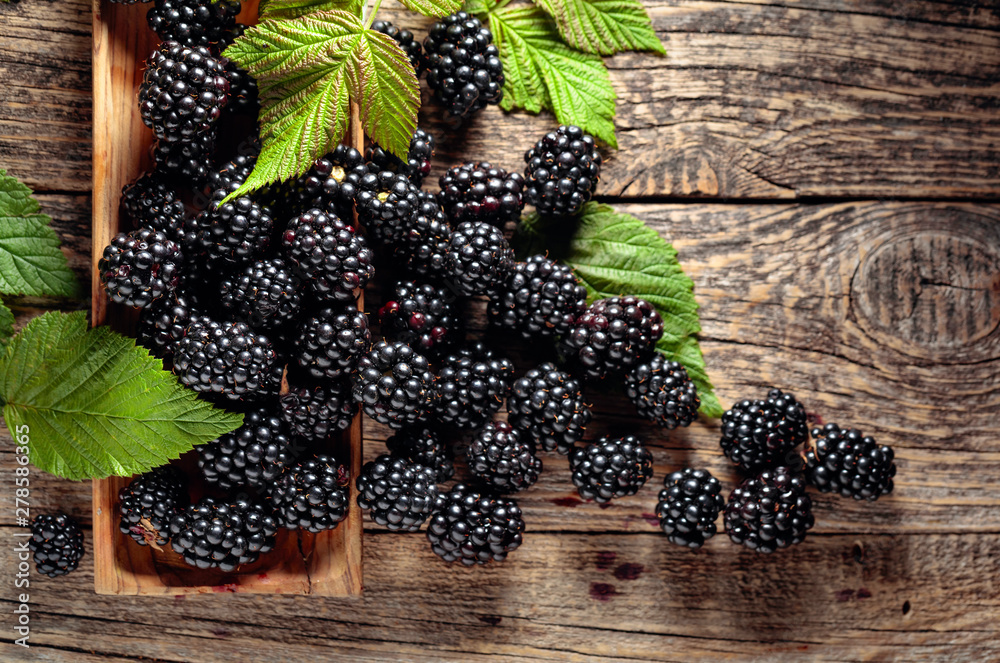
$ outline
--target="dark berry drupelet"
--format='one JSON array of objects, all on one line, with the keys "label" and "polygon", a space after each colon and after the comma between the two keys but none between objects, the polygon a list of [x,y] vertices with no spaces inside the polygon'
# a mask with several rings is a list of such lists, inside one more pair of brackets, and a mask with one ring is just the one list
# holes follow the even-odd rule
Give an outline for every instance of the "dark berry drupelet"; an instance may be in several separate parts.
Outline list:
[{"label": "dark berry drupelet", "polygon": [[235,571],[240,565],[254,563],[262,554],[272,551],[276,541],[277,523],[269,508],[260,503],[240,499],[232,503],[227,503],[206,496],[197,503],[189,506],[176,515],[170,522],[171,548],[183,557],[186,563],[201,569],[218,568],[225,573]]},{"label": "dark berry drupelet", "polygon": [[139,545],[165,546],[169,539],[169,523],[173,516],[189,504],[185,478],[177,469],[170,466],[163,466],[141,475],[132,480],[129,485],[119,491],[120,518],[119,527],[121,532],[128,535]]},{"label": "dark berry drupelet", "polygon": [[716,521],[725,504],[721,491],[721,483],[706,470],[688,468],[682,471],[673,472],[664,479],[664,488],[660,491],[656,511],[660,526],[670,542],[694,549],[699,548],[717,533]]},{"label": "dark berry drupelet", "polygon": [[447,260],[448,280],[459,295],[472,296],[483,294],[493,295],[506,286],[514,265],[514,255],[502,231],[493,225],[482,222],[466,222],[461,224],[453,231],[450,239]]},{"label": "dark berry drupelet", "polygon": [[562,125],[556,130],[548,133],[526,152],[525,186],[524,195],[527,202],[535,206],[538,213],[544,216],[570,216],[578,214],[594,194],[600,175],[602,160],[593,138],[578,127]]},{"label": "dark berry drupelet", "polygon": [[893,491],[896,468],[892,447],[877,444],[873,437],[863,435],[860,430],[843,428],[831,422],[823,427],[813,428],[814,447],[806,452],[806,479],[822,492],[837,492],[843,496],[873,501]]},{"label": "dark berry drupelet", "polygon": [[171,181],[163,171],[158,170],[145,173],[122,189],[121,206],[137,227],[149,227],[171,235],[181,226],[185,215],[183,202],[179,199]]},{"label": "dark berry drupelet", "polygon": [[419,194],[420,206],[400,244],[393,249],[393,258],[405,271],[418,277],[440,281],[447,275],[447,258],[452,230],[446,216],[440,207],[434,194],[422,191]]},{"label": "dark berry drupelet", "polygon": [[341,144],[329,153],[316,160],[307,172],[293,181],[275,185],[262,194],[264,202],[273,208],[281,220],[289,220],[312,209],[317,208],[343,219],[350,219],[350,207],[357,192],[356,184],[369,171],[359,150]]},{"label": "dark berry drupelet", "polygon": [[391,170],[379,170],[367,173],[357,180],[356,206],[359,221],[365,228],[369,235],[385,246],[392,247],[403,242],[420,208],[419,188],[410,181],[405,174],[396,173]]},{"label": "dark berry drupelet", "polygon": [[430,514],[438,495],[435,470],[400,458],[381,454],[376,459],[365,464],[356,482],[359,493],[357,500],[358,506],[369,512],[372,521],[393,531],[413,532],[418,530]]},{"label": "dark berry drupelet", "polygon": [[808,440],[808,429],[804,407],[790,394],[786,394],[777,389],[770,389],[766,400],[744,400],[736,403],[721,418],[721,437],[720,444],[725,455],[745,472],[754,473],[767,466],[790,463],[787,457],[797,446]]},{"label": "dark berry drupelet", "polygon": [[364,288],[374,274],[373,255],[364,238],[348,223],[335,214],[313,208],[290,220],[282,236],[284,253],[296,266],[306,285],[320,297],[327,300],[354,301],[357,297],[357,291]]},{"label": "dark berry drupelet", "polygon": [[346,518],[349,507],[349,475],[346,467],[329,456],[319,455],[286,468],[270,488],[269,494],[279,526],[291,529],[301,529],[315,533],[334,529]]},{"label": "dark berry drupelet", "polygon": [[442,441],[436,431],[423,425],[401,429],[386,440],[386,446],[391,455],[433,469],[438,483],[443,483],[454,475],[453,452],[449,445]]},{"label": "dark berry drupelet", "polygon": [[234,488],[262,487],[271,483],[292,459],[291,440],[288,427],[271,405],[245,413],[242,427],[198,447],[199,466],[206,481],[227,490]]},{"label": "dark berry drupelet", "polygon": [[653,474],[652,455],[635,436],[615,438],[605,436],[595,443],[573,450],[569,456],[573,484],[578,487],[579,494],[585,499],[593,499],[600,503],[605,503],[613,499],[635,494]]},{"label": "dark berry drupelet", "polygon": [[227,33],[234,29],[241,6],[239,0],[154,0],[154,6],[147,12],[147,21],[150,28],[163,40],[172,40],[191,47],[215,47],[227,39]]},{"label": "dark berry drupelet", "polygon": [[420,352],[432,356],[442,353],[457,343],[463,335],[463,327],[454,305],[454,295],[446,288],[413,281],[401,281],[396,284],[391,299],[380,308],[379,315],[382,333],[387,338],[404,342]]},{"label": "dark berry drupelet", "polygon": [[433,25],[423,43],[428,85],[432,91],[435,99],[451,116],[466,117],[482,109],[488,104],[497,104],[502,100],[504,79],[503,66],[491,32],[476,18],[464,12],[445,17]]},{"label": "dark berry drupelet", "polygon": [[[244,114],[256,118],[259,111],[259,92],[256,80],[249,72],[239,67],[235,61],[227,60],[224,65],[227,79],[230,85],[230,97],[226,109],[229,113]],[[236,39],[243,35],[248,26],[243,24],[236,24],[224,37],[223,41],[218,45],[218,52],[222,51]]]},{"label": "dark berry drupelet", "polygon": [[806,479],[786,466],[779,466],[765,471],[759,475],[745,480],[730,496],[724,515],[725,528],[732,541],[762,553],[769,553],[801,542],[814,524],[811,501],[806,492]]},{"label": "dark berry drupelet", "polygon": [[406,55],[414,68],[416,76],[419,78],[423,70],[423,59],[422,54],[423,50],[420,42],[416,40],[410,31],[396,27],[391,22],[382,20],[377,20],[372,24],[371,29],[382,33],[395,40]]},{"label": "dark berry drupelet", "polygon": [[559,264],[543,255],[532,255],[524,262],[515,263],[509,283],[491,299],[488,309],[489,322],[496,328],[519,332],[525,339],[534,339],[540,336],[553,336],[566,334],[586,308],[586,289],[581,285],[570,267]]},{"label": "dark berry drupelet", "polygon": [[197,301],[188,294],[177,291],[159,299],[143,310],[137,323],[136,332],[138,343],[149,350],[155,357],[166,358],[172,356],[179,341],[184,337],[186,328],[201,315]]},{"label": "dark berry drupelet", "polygon": [[213,155],[215,151],[216,139],[215,130],[195,135],[192,139],[173,141],[157,141],[151,148],[153,158],[158,169],[184,181],[190,185],[198,187],[204,184],[213,168]]},{"label": "dark berry drupelet", "polygon": [[222,307],[231,319],[245,321],[255,328],[269,328],[290,322],[298,313],[302,303],[299,280],[283,258],[273,258],[254,262],[235,274],[222,279],[220,286]]},{"label": "dark berry drupelet", "polygon": [[76,569],[84,553],[84,542],[83,533],[76,521],[68,515],[62,514],[47,515],[37,515],[31,522],[31,538],[29,542],[29,548],[32,553],[37,572],[53,578],[68,574]]},{"label": "dark berry drupelet", "polygon": [[518,221],[524,206],[522,194],[524,179],[519,173],[510,173],[487,162],[468,163],[450,168],[439,180],[440,189],[438,200],[451,222],[456,224],[468,221],[481,221],[503,228],[507,221]]},{"label": "dark berry drupelet", "polygon": [[241,158],[228,164],[221,170],[209,176],[209,186],[213,187],[208,208],[198,216],[198,245],[211,257],[231,266],[242,265],[262,255],[269,248],[274,221],[269,207],[260,205],[249,196],[244,195],[228,202],[223,202],[228,195],[236,191],[249,173],[248,166],[252,169],[253,159]]},{"label": "dark berry drupelet", "polygon": [[254,400],[275,395],[280,388],[282,366],[271,342],[268,338],[253,331],[245,323],[235,322],[218,323],[201,317],[187,327],[184,337],[177,342],[174,353],[173,370],[183,384],[197,392],[227,400]]},{"label": "dark berry drupelet", "polygon": [[354,381],[354,397],[369,417],[396,430],[415,423],[428,415],[431,408],[434,377],[429,370],[427,359],[404,343],[380,341],[374,345],[371,351],[360,359]]},{"label": "dark berry drupelet", "polygon": [[382,149],[378,144],[374,144],[366,151],[365,160],[371,164],[370,168],[375,172],[390,171],[404,175],[417,187],[421,186],[425,177],[429,174],[432,166],[432,160],[435,150],[435,141],[432,135],[423,129],[417,128],[412,136],[405,164],[401,159]]},{"label": "dark berry drupelet", "polygon": [[369,351],[372,341],[367,315],[360,311],[352,304],[343,304],[323,309],[306,319],[299,328],[293,340],[298,365],[314,379],[336,379],[353,374],[361,357]]},{"label": "dark berry drupelet", "polygon": [[577,361],[587,378],[600,379],[608,375],[627,372],[642,362],[652,359],[656,344],[662,336],[664,328],[663,321],[654,307],[646,301],[633,296],[624,296],[595,301],[579,316],[564,341],[572,357]]},{"label": "dark berry drupelet", "polygon": [[427,535],[433,551],[447,562],[459,561],[466,566],[485,564],[492,560],[501,562],[522,544],[525,527],[521,510],[513,498],[496,497],[482,493],[464,484],[457,484],[447,493],[441,495],[428,524]]},{"label": "dark berry drupelet", "polygon": [[358,409],[353,397],[350,384],[344,380],[333,380],[318,386],[293,387],[280,398],[282,417],[294,435],[309,440],[320,441],[349,428]]},{"label": "dark berry drupelet", "polygon": [[460,349],[444,358],[440,365],[434,387],[434,417],[441,423],[465,429],[477,428],[487,423],[500,408],[504,400],[510,393],[514,377],[514,365],[509,359],[492,350],[483,344],[478,343],[470,347]]},{"label": "dark berry drupelet", "polygon": [[626,395],[635,406],[639,415],[663,428],[671,429],[689,426],[696,418],[700,400],[693,382],[689,378],[686,370],[680,363],[667,360],[662,354],[656,353],[651,361],[640,364],[627,374],[625,380]]},{"label": "dark berry drupelet", "polygon": [[584,401],[580,383],[569,374],[559,370],[554,363],[545,363],[531,370],[523,377],[515,381],[507,401],[509,420],[512,425],[530,436],[538,446],[547,451],[555,450],[564,455],[568,454],[577,442],[583,438],[586,424],[591,420],[591,409]]},{"label": "dark berry drupelet", "polygon": [[179,268],[182,258],[180,247],[164,233],[150,228],[143,228],[126,234],[119,233],[104,250],[98,266],[100,277],[110,299],[114,302],[137,308],[143,308],[174,290],[179,280]]},{"label": "dark berry drupelet", "polygon": [[534,443],[522,439],[520,432],[506,422],[496,421],[487,424],[472,440],[467,449],[467,457],[469,469],[476,478],[490,488],[502,493],[519,491],[528,488],[536,482],[542,469],[542,462],[534,453]]}]

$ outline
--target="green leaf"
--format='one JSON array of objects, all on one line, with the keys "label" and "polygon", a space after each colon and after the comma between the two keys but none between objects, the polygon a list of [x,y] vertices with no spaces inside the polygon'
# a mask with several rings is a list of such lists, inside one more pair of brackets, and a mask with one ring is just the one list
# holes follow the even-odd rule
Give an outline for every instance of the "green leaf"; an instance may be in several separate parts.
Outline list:
[{"label": "green leaf", "polygon": [[537,7],[503,7],[489,14],[489,24],[503,61],[505,75],[504,96],[501,105],[506,111],[518,106],[532,112],[539,112],[543,107],[552,110],[560,123],[577,125],[612,147],[617,148],[614,125],[616,95],[603,61],[599,56],[574,50],[563,43],[552,19]]},{"label": "green leaf", "polygon": [[361,121],[367,135],[376,143],[406,162],[410,143],[414,132],[421,100],[419,86],[413,67],[397,42],[389,36],[373,30],[366,30],[355,51],[349,73],[352,96],[359,100]]},{"label": "green leaf", "polygon": [[68,266],[66,258],[59,249],[60,240],[50,225],[52,218],[39,212],[40,206],[30,189],[0,169],[0,294],[37,296],[46,295],[73,297],[78,293],[78,282]]},{"label": "green leaf", "polygon": [[462,10],[472,15],[481,15],[486,14],[497,5],[497,0],[466,0],[462,7]]},{"label": "green leaf", "polygon": [[359,15],[364,5],[364,0],[265,0],[260,3],[258,15],[258,20],[277,19],[285,20],[297,18],[308,14],[323,11],[339,10]]},{"label": "green leaf", "polygon": [[14,333],[13,328],[15,321],[13,314],[1,300],[0,302],[0,348],[4,347]]},{"label": "green leaf", "polygon": [[21,426],[29,426],[31,462],[40,469],[71,480],[132,475],[166,463],[197,445],[211,440],[242,425],[242,415],[216,409],[179,384],[171,374],[163,370],[161,361],[150,356],[132,340],[104,327],[88,330],[84,311],[70,314],[50,312],[32,320],[9,344],[0,357],[0,400],[8,429],[13,432]]},{"label": "green leaf", "polygon": [[399,0],[404,6],[411,10],[426,16],[435,17],[442,17],[457,12],[462,6],[462,0]]},{"label": "green leaf", "polygon": [[640,0],[538,0],[538,4],[553,16],[559,31],[568,45],[585,52],[608,55],[623,51],[651,51],[663,55],[667,53],[652,27],[650,19]]}]

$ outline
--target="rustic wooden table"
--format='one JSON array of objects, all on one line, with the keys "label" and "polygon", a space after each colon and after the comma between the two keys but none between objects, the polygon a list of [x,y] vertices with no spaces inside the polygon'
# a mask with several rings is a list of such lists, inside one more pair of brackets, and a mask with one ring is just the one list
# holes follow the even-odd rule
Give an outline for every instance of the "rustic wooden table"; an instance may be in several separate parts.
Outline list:
[{"label": "rustic wooden table", "polygon": [[[731,488],[736,477],[719,453],[717,423],[699,422],[687,430],[649,438],[657,474],[641,493],[605,509],[576,501],[564,459],[548,454],[541,482],[521,498],[529,530],[523,546],[505,564],[467,570],[438,562],[421,535],[395,535],[372,527],[365,535],[365,597],[357,600],[235,595],[161,599],[94,596],[91,557],[67,580],[32,579],[30,651],[12,646],[13,508],[1,509],[0,660],[95,661],[535,660],[1000,661],[1000,170],[1000,2],[991,1],[789,0],[653,0],[648,7],[670,57],[623,55],[609,61],[617,91],[621,151],[611,156],[601,187],[603,198],[650,222],[678,248],[702,303],[703,348],[724,405],[774,384],[789,389],[825,420],[858,426],[898,451],[896,493],[873,504],[816,496],[816,527],[802,546],[762,557],[717,537],[697,554],[672,547],[650,518],[664,473],[686,465],[706,465]],[[24,0],[0,6],[0,164],[37,190],[83,283],[90,283],[90,0]],[[491,108],[458,136],[443,136],[438,164],[485,157],[515,169],[531,139],[554,122],[550,116],[505,115]],[[90,486],[34,475],[31,499],[36,510],[63,509],[90,524]],[[599,399],[597,433],[630,427],[619,400]],[[86,302],[13,301],[22,324],[43,304],[82,309]],[[11,440],[5,431],[0,442],[2,475],[12,477]],[[378,453],[386,431],[368,425],[367,455]]]}]

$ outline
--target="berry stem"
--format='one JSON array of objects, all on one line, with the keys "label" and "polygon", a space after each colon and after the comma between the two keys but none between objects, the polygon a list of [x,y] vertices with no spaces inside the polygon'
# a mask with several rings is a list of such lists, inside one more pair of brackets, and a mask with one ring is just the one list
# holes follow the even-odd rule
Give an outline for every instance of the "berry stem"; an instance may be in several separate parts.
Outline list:
[{"label": "berry stem", "polygon": [[382,2],[382,0],[375,0],[374,4],[371,10],[368,15],[364,20],[364,26],[366,29],[370,29],[379,10]]}]

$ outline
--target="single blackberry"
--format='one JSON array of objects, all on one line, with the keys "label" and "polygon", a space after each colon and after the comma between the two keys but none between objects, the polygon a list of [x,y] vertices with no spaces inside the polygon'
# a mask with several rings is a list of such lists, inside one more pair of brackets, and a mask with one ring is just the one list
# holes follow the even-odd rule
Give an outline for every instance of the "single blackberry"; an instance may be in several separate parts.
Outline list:
[{"label": "single blackberry", "polygon": [[168,141],[157,141],[151,148],[152,155],[158,169],[173,176],[180,178],[197,187],[203,184],[212,170],[212,159],[215,149],[216,138],[215,131],[213,130],[195,136],[188,140]]},{"label": "single blackberry", "polygon": [[528,488],[536,482],[542,469],[542,462],[534,453],[534,444],[528,441],[522,441],[520,433],[506,422],[496,421],[487,424],[472,440],[467,449],[468,466],[473,475],[484,484],[502,493],[519,491]]},{"label": "single blackberry", "polygon": [[227,37],[227,33],[234,29],[241,6],[239,0],[154,0],[154,6],[147,12],[147,21],[150,28],[163,40],[172,40],[191,47],[215,47]]},{"label": "single blackberry", "polygon": [[535,206],[537,212],[544,216],[572,216],[578,214],[594,194],[600,175],[602,160],[593,138],[578,127],[563,125],[548,133],[526,152],[524,159],[526,163],[524,196],[527,202]]},{"label": "single blackberry", "polygon": [[179,246],[164,233],[150,228],[142,228],[132,232],[118,234],[104,250],[98,266],[101,280],[110,299],[114,302],[137,308],[148,307],[153,301],[170,293],[177,285],[179,277],[178,267],[182,257]]},{"label": "single blackberry", "polygon": [[514,365],[509,359],[493,351],[480,342],[470,347],[460,349],[444,358],[440,365],[434,387],[434,417],[441,423],[465,429],[477,428],[487,423],[500,408],[510,392],[514,377]]},{"label": "single blackberry", "polygon": [[354,228],[336,215],[314,208],[290,220],[282,236],[285,253],[295,265],[307,285],[323,299],[341,301],[354,301],[357,297],[357,291],[361,290],[374,275],[373,256],[364,238],[355,232]]},{"label": "single blackberry", "polygon": [[385,337],[403,342],[426,355],[436,355],[448,349],[463,337],[463,329],[453,303],[454,297],[448,289],[414,281],[398,281],[391,298],[379,309],[379,316],[382,332]]},{"label": "single blackberry", "polygon": [[689,426],[696,418],[700,400],[693,382],[689,378],[686,370],[680,363],[667,360],[662,354],[656,353],[651,361],[640,364],[627,374],[625,380],[626,394],[636,408],[639,416],[651,421],[664,428],[670,429]]},{"label": "single blackberry", "polygon": [[286,261],[280,257],[257,261],[245,267],[240,273],[223,279],[220,284],[222,308],[228,313],[230,318],[246,321],[254,328],[272,327],[289,322],[297,315],[302,303],[299,279],[292,272]]},{"label": "single blackberry", "polygon": [[293,181],[276,185],[264,194],[264,202],[277,211],[282,219],[291,219],[313,208],[321,209],[342,219],[351,218],[351,207],[357,192],[357,183],[369,171],[359,150],[340,144],[332,151],[314,162],[309,171]]},{"label": "single blackberry", "polygon": [[371,29],[382,33],[395,40],[406,55],[414,68],[415,74],[419,78],[423,71],[423,55],[421,43],[416,40],[410,31],[396,27],[391,22],[382,20],[377,20],[372,24]]},{"label": "single blackberry", "polygon": [[199,244],[211,257],[231,265],[242,265],[263,254],[269,246],[274,222],[270,208],[260,205],[249,196],[244,195],[228,202],[223,202],[227,196],[239,189],[256,160],[251,157],[239,157],[208,177],[211,189],[210,200],[207,208],[197,218]]},{"label": "single blackberry", "polygon": [[435,141],[432,135],[419,127],[414,130],[408,151],[406,164],[397,157],[385,151],[378,144],[373,144],[366,152],[365,160],[371,164],[374,172],[389,171],[404,175],[417,187],[421,186],[424,178],[429,174],[432,166],[431,161],[435,151]]},{"label": "single blackberry", "polygon": [[447,562],[461,561],[463,565],[485,564],[492,560],[501,562],[522,544],[525,527],[521,510],[513,498],[495,497],[481,493],[464,484],[457,484],[447,493],[441,495],[428,524],[427,535],[433,551]]},{"label": "single blackberry", "polygon": [[141,475],[132,480],[128,485],[119,491],[120,522],[119,527],[121,532],[128,535],[141,546],[152,544],[157,547],[166,545],[169,539],[169,525],[171,518],[189,503],[184,476],[173,467],[163,466]]},{"label": "single blackberry", "polygon": [[509,421],[514,427],[531,436],[535,443],[546,451],[555,451],[564,455],[569,454],[576,442],[583,438],[586,424],[591,420],[591,411],[584,401],[580,383],[569,374],[560,370],[552,363],[544,363],[528,372],[525,376],[515,381],[507,401]]},{"label": "single blackberry", "polygon": [[356,482],[358,491],[357,502],[358,506],[369,512],[372,521],[393,531],[416,532],[430,514],[438,495],[435,470],[400,458],[381,454],[376,459],[365,464]]},{"label": "single blackberry", "polygon": [[495,294],[488,307],[489,322],[496,328],[519,332],[526,339],[533,339],[539,336],[563,335],[569,332],[578,317],[586,308],[586,289],[581,285],[570,267],[559,264],[543,255],[532,255],[524,262],[515,263],[512,275],[505,288]]},{"label": "single blackberry", "polygon": [[624,296],[595,301],[579,316],[564,341],[569,351],[578,362],[587,378],[600,379],[610,374],[624,373],[653,357],[656,344],[663,334],[664,326],[659,313],[646,301],[633,296]]},{"label": "single blackberry", "polygon": [[238,154],[231,160],[222,165],[222,167],[209,173],[206,188],[208,195],[219,189],[234,189],[243,183],[253,170],[256,164],[256,154],[259,150],[253,145],[249,154]]},{"label": "single blackberry", "polygon": [[447,275],[447,258],[452,230],[433,193],[421,191],[418,195],[420,202],[420,206],[400,244],[393,248],[393,258],[405,271],[422,278],[440,280]]},{"label": "single blackberry", "polygon": [[334,434],[349,428],[358,409],[353,397],[350,384],[342,380],[335,380],[320,386],[292,387],[289,392],[281,396],[280,401],[282,417],[294,435],[308,440],[319,441],[325,440]]},{"label": "single blackberry", "polygon": [[164,41],[146,62],[143,79],[139,89],[139,108],[143,122],[154,131],[156,138],[165,141],[191,140],[197,135],[209,132],[215,124],[228,101],[229,83],[221,61],[212,56],[207,49],[183,46],[175,41]]},{"label": "single blackberry", "polygon": [[370,350],[372,339],[367,316],[352,304],[343,304],[321,310],[303,322],[293,340],[299,366],[315,379],[336,379],[353,374],[361,357]]},{"label": "single blackberry", "polygon": [[447,258],[447,267],[451,284],[459,295],[469,296],[494,293],[505,286],[510,276],[514,263],[513,253],[501,230],[490,224],[481,222],[466,222],[459,225],[451,234]]},{"label": "single blackberry", "polygon": [[822,492],[839,492],[842,496],[875,501],[882,495],[891,493],[894,487],[893,478],[896,473],[893,448],[877,444],[874,438],[863,435],[860,430],[843,428],[831,423],[821,428],[817,427],[811,431],[816,445],[806,453],[806,479]]},{"label": "single blackberry", "polygon": [[166,358],[172,356],[180,339],[184,337],[186,328],[202,315],[197,302],[190,294],[183,292],[179,290],[154,301],[151,305],[143,310],[137,323],[136,334],[138,343],[150,351],[155,357]]},{"label": "single blackberry", "polygon": [[346,518],[349,506],[349,476],[347,468],[329,456],[319,455],[286,468],[270,488],[269,493],[276,520],[281,527],[306,530],[315,533],[334,529]]},{"label": "single blackberry", "polygon": [[460,12],[445,17],[433,25],[423,43],[428,84],[437,102],[446,108],[451,116],[466,117],[482,109],[488,104],[498,104],[502,100],[504,79],[503,68],[498,49],[493,43],[493,35],[478,19],[464,12]]},{"label": "single blackberry", "polygon": [[695,549],[699,548],[716,534],[717,529],[715,523],[721,510],[725,507],[725,502],[721,494],[721,483],[706,470],[688,468],[682,471],[673,472],[664,479],[664,488],[660,491],[656,511],[662,529],[671,543]]},{"label": "single blackberry", "polygon": [[779,466],[765,471],[759,475],[745,480],[730,496],[724,515],[725,528],[733,542],[761,553],[769,553],[801,542],[814,524],[810,499],[806,492],[806,482],[804,477],[787,467]]},{"label": "single blackberry", "polygon": [[218,323],[201,317],[187,327],[184,337],[177,342],[174,353],[173,370],[183,384],[198,392],[231,400],[253,400],[275,395],[280,387],[282,368],[272,344],[267,337],[255,333],[245,323],[235,322]]},{"label": "single blackberry", "polygon": [[221,502],[211,497],[204,497],[197,503],[189,506],[173,517],[170,523],[171,548],[183,557],[186,563],[201,569],[218,568],[224,572],[234,572],[240,565],[254,563],[262,554],[272,551],[276,541],[277,524],[268,507],[262,504],[240,499],[232,503]]},{"label": "single blackberry", "polygon": [[523,178],[519,173],[510,173],[487,162],[468,163],[450,168],[440,179],[439,202],[452,222],[481,221],[503,228],[506,222],[519,220],[524,204],[522,196]]},{"label": "single blackberry", "polygon": [[449,445],[441,441],[440,437],[433,429],[422,426],[403,428],[387,439],[385,444],[391,456],[405,459],[409,462],[433,469],[435,473],[437,483],[442,483],[450,479],[454,475],[453,452]]},{"label": "single blackberry", "polygon": [[[233,60],[226,60],[225,65],[226,76],[230,85],[230,98],[226,110],[235,113],[248,115],[256,119],[259,109],[259,92],[256,79],[245,70],[241,68]],[[248,26],[238,22],[233,28],[224,35],[217,48],[221,52],[244,34]]]},{"label": "single blackberry", "polygon": [[404,174],[398,174],[390,170],[366,173],[357,180],[356,208],[360,222],[371,236],[384,245],[391,247],[399,244],[403,241],[414,221],[420,205],[419,190]]},{"label": "single blackberry", "polygon": [[784,393],[777,389],[770,389],[766,400],[744,400],[735,404],[723,416],[721,422],[722,434],[720,444],[725,455],[744,471],[752,473],[770,465],[785,464],[789,462],[788,455],[799,445],[808,440],[808,432],[805,409],[792,395]]},{"label": "single blackberry", "polygon": [[84,553],[83,533],[76,521],[68,515],[62,514],[38,515],[31,522],[31,538],[29,542],[29,548],[32,553],[37,572],[53,578],[67,574],[75,570]]},{"label": "single blackberry", "polygon": [[375,344],[369,353],[360,359],[353,387],[354,397],[369,417],[396,430],[413,424],[427,416],[430,410],[434,377],[429,370],[428,360],[404,343],[390,343],[383,340]]},{"label": "single blackberry", "polygon": [[275,413],[272,405],[247,412],[241,427],[210,442],[197,447],[199,458],[198,464],[207,483],[219,485],[223,489],[259,487],[269,485],[292,459],[291,442],[288,428],[283,419]]},{"label": "single blackberry", "polygon": [[157,170],[145,173],[122,189],[121,206],[137,227],[149,227],[170,234],[175,232],[182,224],[185,214],[184,205],[178,197],[171,183],[162,170]]},{"label": "single blackberry", "polygon": [[595,500],[599,503],[605,503],[613,499],[635,494],[653,474],[652,454],[644,447],[639,439],[633,436],[617,438],[605,436],[595,443],[573,450],[569,456],[573,482],[582,498]]}]

